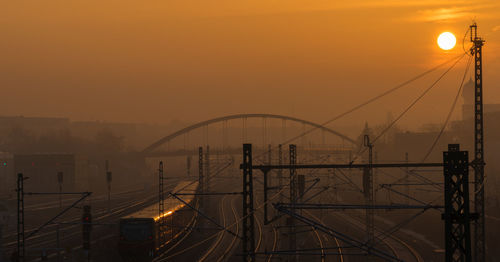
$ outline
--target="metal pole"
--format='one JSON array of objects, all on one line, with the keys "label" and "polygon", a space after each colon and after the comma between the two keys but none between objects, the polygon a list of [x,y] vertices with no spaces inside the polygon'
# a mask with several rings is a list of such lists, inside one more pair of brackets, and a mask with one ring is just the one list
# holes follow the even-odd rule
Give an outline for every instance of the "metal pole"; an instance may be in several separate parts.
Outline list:
[{"label": "metal pole", "polygon": [[[268,172],[267,170],[263,172],[264,174],[264,223],[266,226],[269,222],[268,217],[268,205],[267,201],[268,197],[269,183]],[[271,144],[268,144],[268,152],[267,150],[268,156],[267,162],[270,166],[272,163],[271,148]]]},{"label": "metal pole", "polygon": [[190,177],[191,165],[191,155],[188,155],[186,160],[187,170],[187,177]]},{"label": "metal pole", "polygon": [[205,182],[204,184],[206,188],[205,187],[205,192],[209,192],[210,190],[210,149],[209,145],[206,145],[205,162],[205,170],[206,168],[205,175]]},{"label": "metal pole", "polygon": [[485,229],[485,221],[484,217],[485,213],[485,205],[484,201],[485,197],[484,172],[484,151],[483,128],[483,98],[482,75],[482,47],[484,44],[484,40],[477,36],[477,26],[475,22],[474,24],[470,26],[471,42],[473,42],[473,46],[471,49],[471,54],[474,55],[475,61],[475,86],[474,99],[475,103],[474,110],[474,143],[475,152],[473,164],[475,181],[474,187],[475,191],[474,197],[475,199],[474,203],[475,211],[479,216],[474,225],[474,235],[475,239],[474,243],[475,257],[475,262],[484,262],[486,258]]},{"label": "metal pole", "polygon": [[18,261],[23,262],[25,261],[25,249],[24,220],[24,178],[22,173],[19,172],[17,182],[17,219],[17,253]]},{"label": "metal pole", "polygon": [[110,205],[111,207],[110,200],[111,182],[111,172],[109,170],[109,162],[107,159],[105,162],[106,174],[107,186],[108,204],[108,214],[110,211]]},{"label": "metal pole", "polygon": [[268,217],[268,205],[267,201],[268,197],[268,171],[266,170],[263,171],[264,175],[264,183],[263,181],[264,189],[264,223],[266,226],[269,222]]},{"label": "metal pole", "polygon": [[62,193],[61,195],[62,191],[63,177],[63,172],[58,172],[57,175],[58,182],[59,188],[59,206],[61,210],[62,208]]},{"label": "metal pole", "polygon": [[[375,188],[378,187],[379,183],[377,171],[377,169],[372,169],[373,183]],[[372,190],[373,192],[373,204],[375,205],[377,202],[377,192],[376,190]],[[378,163],[378,153],[376,150],[374,153],[374,159],[373,163]]]},{"label": "metal pole", "polygon": [[[203,149],[204,148],[200,147],[198,149],[198,161],[199,179],[199,188],[201,192],[201,193],[205,193],[204,189],[205,189],[204,183],[203,158]],[[200,197],[200,208],[204,207],[203,206],[203,197]]]},{"label": "metal pole", "polygon": [[252,144],[243,144],[243,212],[243,241],[242,245],[243,251],[243,261],[255,261],[255,233],[254,226],[253,191],[252,164]]},{"label": "metal pole", "polygon": [[165,230],[165,218],[163,217],[164,213],[164,185],[163,165],[163,161],[159,161],[159,170],[158,168],[159,175],[159,215],[160,223],[159,234],[160,244],[158,245],[162,246],[164,242]]},{"label": "metal pole", "polygon": [[[291,212],[295,213],[295,206],[297,199],[297,182],[296,184],[297,179],[296,170],[293,166],[297,163],[297,154],[296,149],[297,151],[296,145],[292,144],[289,145],[290,165],[291,165],[290,172],[290,202],[292,206],[291,208]],[[289,250],[295,253],[296,247],[296,239],[295,218],[293,217],[289,217]],[[290,261],[297,261],[297,256],[293,254],[290,258]]]},{"label": "metal pole", "polygon": [[[409,169],[408,166],[405,170],[404,183],[408,185],[405,185],[405,194],[408,196],[410,196],[410,188],[408,184],[409,184]],[[405,163],[408,164],[409,162],[409,156],[407,151],[405,154]],[[406,205],[407,204],[409,204],[409,198],[405,198]]]},{"label": "metal pole", "polygon": [[[267,152],[268,150],[267,154],[268,152],[268,157],[267,161],[269,165],[272,165],[272,148],[271,144],[268,144],[268,148]],[[273,184],[272,181],[271,184]]]},{"label": "metal pole", "polygon": [[[364,145],[369,148],[368,165],[364,170],[364,187],[365,199],[366,205],[370,206],[374,206],[373,182],[373,144],[371,144],[370,140],[368,135],[364,135]],[[373,209],[369,208],[370,209],[366,209],[366,220],[367,242],[368,246],[370,249],[374,242],[374,216]]]},{"label": "metal pole", "polygon": [[[279,144],[278,149],[278,159],[279,165],[282,165],[283,163],[283,159],[282,146],[283,145]],[[278,186],[279,191],[281,191],[282,187],[282,183],[283,173],[282,169],[279,169],[278,172]],[[280,192],[279,196],[279,202],[283,202],[282,194]]]},{"label": "metal pole", "polygon": [[243,133],[242,137],[243,143],[246,143],[247,139],[247,131],[246,129],[247,125],[246,120],[247,120],[245,116],[242,120],[243,122],[242,133]]}]

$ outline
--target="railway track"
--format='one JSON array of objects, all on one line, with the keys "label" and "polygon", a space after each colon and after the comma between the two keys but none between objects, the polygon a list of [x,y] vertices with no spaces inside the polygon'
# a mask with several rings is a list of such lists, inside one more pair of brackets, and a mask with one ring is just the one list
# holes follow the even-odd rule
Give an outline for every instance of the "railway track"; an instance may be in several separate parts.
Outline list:
[{"label": "railway track", "polygon": [[[326,257],[325,252],[323,241],[318,231],[315,227],[311,226],[311,228],[314,233],[314,234],[318,240],[319,245],[321,249],[321,261],[324,262]],[[310,212],[306,210],[305,210],[304,214],[305,213],[311,216],[317,220],[320,221],[319,219]]]},{"label": "railway track", "polygon": [[[272,230],[273,228],[274,238],[273,243],[272,252],[275,252],[276,250],[279,239],[279,233],[277,229],[273,225]],[[272,257],[273,259],[273,253],[269,254],[267,258],[267,262],[271,262]]]},{"label": "railway track", "polygon": [[[172,248],[165,252],[153,261],[169,261],[179,259],[188,251],[195,252],[203,248],[202,245],[209,244],[212,240],[214,241],[199,257],[198,261],[221,261],[228,256],[231,250],[236,243],[237,237],[233,236],[232,242],[228,243],[228,248],[224,250],[221,250],[224,242],[227,238],[224,230],[219,230],[219,231],[201,239],[196,239],[194,244],[190,245],[185,248],[179,250],[175,250]],[[221,205],[218,211],[221,223],[224,227],[228,228],[237,234],[239,230],[239,218],[236,210],[234,206],[234,197],[226,195],[220,200]],[[215,172],[211,178],[213,182],[220,180],[220,176],[216,176],[224,171],[229,166],[225,164]],[[230,224],[229,219],[226,214],[227,201],[231,199],[231,208],[230,212],[232,212],[235,222]],[[189,233],[183,238],[187,238],[193,228],[191,228]],[[222,185],[224,183],[218,183],[218,185]],[[227,183],[227,181],[221,180]]]},{"label": "railway track", "polygon": [[[198,213],[195,213],[194,217],[193,218],[188,224],[184,230],[180,233],[179,234],[180,239],[178,240],[170,246],[164,252],[154,259],[153,258],[153,262],[162,261],[167,261],[176,255],[170,255],[170,252],[183,243],[187,239],[188,239],[192,232],[198,222],[199,218]],[[199,208],[199,201],[196,206],[196,208]]]},{"label": "railway track", "polygon": [[[95,223],[104,225],[111,226],[117,222],[115,220],[124,215],[135,211],[148,205],[156,199],[156,197],[148,197],[148,198],[132,202],[123,201],[113,208],[108,212],[107,207],[102,207],[94,212],[94,219]],[[27,259],[32,256],[33,251],[40,250],[46,250],[49,258],[56,256],[57,252],[53,250],[57,245],[56,241],[57,223],[46,225],[43,231],[26,240]],[[67,250],[74,250],[81,249],[81,245],[77,244],[81,234],[80,213],[74,213],[67,217],[63,222],[59,223],[59,231],[65,233],[60,235],[60,241],[65,246]],[[17,242],[17,234],[10,234],[8,238],[12,239],[6,243],[6,250],[8,254],[15,250]],[[100,241],[103,237],[106,239],[117,235],[116,233],[94,238],[92,242]],[[39,261],[38,255],[34,255],[36,257],[30,261]],[[74,245],[70,248],[66,245]],[[61,251],[61,255],[66,252]],[[29,233],[30,229],[25,231]]]},{"label": "railway track", "polygon": [[[234,235],[230,244],[221,257],[217,259],[217,262],[224,261],[225,258],[229,259],[229,256],[228,256],[234,247],[235,244],[238,239],[238,237]],[[232,198],[231,203],[231,208],[236,222],[236,228],[235,232],[238,236],[239,232],[239,223],[237,222],[239,219],[234,203],[235,198]]]},{"label": "railway track", "polygon": [[[338,261],[343,262],[344,262],[344,256],[342,248],[340,245],[340,242],[337,237],[333,237],[333,241],[334,240],[337,247],[338,255]],[[324,225],[325,225],[324,219],[321,219],[307,210],[304,210],[305,213],[309,215],[313,218],[318,222]],[[321,261],[325,261],[327,257],[325,253],[324,246],[321,240],[321,253],[322,251]],[[319,231],[312,227],[315,233],[318,237],[318,239],[321,239],[320,235],[321,235]],[[326,236],[326,240],[330,239],[330,236]]]},{"label": "railway track", "polygon": [[[200,262],[207,261],[223,261],[228,260],[233,249],[238,239],[237,235],[239,234],[239,223],[237,222],[239,219],[234,203],[234,197],[230,197],[226,195],[223,198],[221,202],[220,214],[223,226],[236,233],[236,235],[232,235],[232,237],[228,238],[229,234],[225,231],[221,231],[217,233],[217,238],[213,244],[207,250],[201,257],[198,261]],[[231,212],[234,218],[234,223],[229,224],[228,220],[230,219],[226,217],[226,212],[225,208],[229,200],[230,204]]]},{"label": "railway track", "polygon": [[[381,238],[376,236],[377,242],[383,243],[391,252],[397,258],[402,261],[409,262],[422,262],[423,260],[419,253],[417,251],[404,241],[397,237],[392,234],[386,237]],[[340,218],[345,221],[345,223],[349,224],[353,227],[357,229],[364,235],[365,225],[363,220],[355,216],[345,215],[347,214],[336,213],[335,216]],[[382,233],[382,231],[376,228],[376,233]]]},{"label": "railway track", "polygon": [[[203,256],[197,261],[201,262],[206,261],[207,258],[214,253],[215,249],[218,248],[224,236],[225,231],[220,231],[216,240]],[[220,216],[222,221],[222,224],[225,228],[227,225],[226,216],[224,211],[224,204],[226,200],[227,196],[226,194],[222,199],[221,204],[219,211]]]},{"label": "railway track", "polygon": [[[144,189],[127,189],[127,190],[114,193],[110,196],[114,202],[118,199],[122,200],[118,204],[111,208],[108,213],[107,200],[107,195],[89,196],[84,202],[90,203],[93,207],[93,215],[94,217],[109,213],[119,208],[130,205],[129,199],[144,199],[148,196],[144,196]],[[41,203],[30,204],[25,206],[25,215],[27,221],[31,221],[33,219],[37,219],[35,212],[50,211],[55,213],[59,212],[59,200],[54,200]],[[64,218],[64,223],[77,222],[79,221],[81,214],[75,214],[70,211],[59,219]],[[17,236],[16,228],[15,224],[11,224],[4,233],[4,239],[12,238]],[[62,200],[63,206],[64,207],[76,201],[80,197],[67,197]],[[35,230],[40,225],[25,225],[25,232],[29,233],[31,231]],[[45,227],[46,230],[57,225],[51,224]],[[139,201],[135,201],[131,203],[134,204]],[[95,208],[96,205],[99,208]]]},{"label": "railway track", "polygon": [[[98,222],[107,219],[118,217],[123,214],[127,211],[134,210],[134,207],[140,207],[144,206],[153,200],[153,197],[145,200],[140,200],[130,203],[121,203],[120,206],[114,208],[108,213],[106,208],[100,209],[96,215],[94,215],[94,221]],[[69,219],[62,222],[59,231],[68,231],[80,227],[80,218],[78,215],[74,215]],[[56,231],[57,224],[51,224],[46,226],[43,233],[39,233],[28,239],[26,241],[32,242],[52,234]],[[45,240],[41,242],[34,244],[30,243],[30,246],[37,246],[41,245],[45,243],[50,243],[51,240]],[[17,240],[12,240],[6,243],[7,248],[11,247],[17,243]],[[76,230],[67,237],[82,233],[78,230]],[[12,234],[6,237],[9,238],[13,238],[17,237],[17,234]],[[32,230],[26,230],[26,232],[30,232]]]}]

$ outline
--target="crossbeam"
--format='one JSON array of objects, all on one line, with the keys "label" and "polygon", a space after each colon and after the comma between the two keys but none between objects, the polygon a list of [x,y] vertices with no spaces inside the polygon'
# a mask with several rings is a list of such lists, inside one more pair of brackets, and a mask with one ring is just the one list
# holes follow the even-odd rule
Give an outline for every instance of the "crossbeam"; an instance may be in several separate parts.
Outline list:
[{"label": "crossbeam", "polygon": [[[359,169],[371,167],[376,168],[393,168],[416,167],[443,167],[443,163],[390,163],[366,164],[355,164],[349,163],[351,164],[307,164],[285,165],[253,165],[251,169],[257,169],[262,171],[266,171],[274,169],[288,169],[292,168],[299,169],[346,169],[359,168]],[[240,169],[243,169],[243,165],[240,165]]]},{"label": "crossbeam", "polygon": [[[296,209],[338,209],[342,210],[351,209],[373,209],[378,210],[411,209],[418,209],[445,208],[441,205],[357,205],[351,204],[353,205],[347,204],[303,204],[299,203],[294,205]],[[291,208],[292,205],[288,203],[278,203],[277,206],[285,208]]]},{"label": "crossbeam", "polygon": [[192,195],[196,196],[201,195],[240,195],[244,193],[242,192],[211,192],[207,193],[173,193],[173,195],[179,195],[177,196],[184,195]]}]

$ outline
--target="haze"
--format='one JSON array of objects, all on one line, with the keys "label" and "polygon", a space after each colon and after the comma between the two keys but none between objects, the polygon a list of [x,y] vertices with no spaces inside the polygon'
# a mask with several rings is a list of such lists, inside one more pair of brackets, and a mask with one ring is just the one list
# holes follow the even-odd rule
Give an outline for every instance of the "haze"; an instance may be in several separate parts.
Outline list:
[{"label": "haze", "polygon": [[[500,10],[497,1],[355,1],[338,3],[330,1],[219,1],[4,1],[0,5],[0,88],[1,94],[0,115],[49,116],[68,117],[75,120],[95,120],[125,122],[165,123],[175,120],[195,122],[223,115],[239,113],[271,113],[296,116],[313,121],[322,122],[462,52],[462,38],[473,18],[479,24],[479,32],[487,41],[484,50],[485,103],[500,103],[499,76],[493,73],[500,71]],[[464,58],[443,82],[401,121],[401,125],[418,126],[425,115],[426,122],[442,123],[455,95],[465,63]],[[429,86],[442,70],[344,120],[348,124],[361,124],[367,121],[383,121],[388,113],[398,114],[425,88]],[[436,37],[443,31],[453,32],[457,37],[457,46],[446,53],[436,45]]]}]

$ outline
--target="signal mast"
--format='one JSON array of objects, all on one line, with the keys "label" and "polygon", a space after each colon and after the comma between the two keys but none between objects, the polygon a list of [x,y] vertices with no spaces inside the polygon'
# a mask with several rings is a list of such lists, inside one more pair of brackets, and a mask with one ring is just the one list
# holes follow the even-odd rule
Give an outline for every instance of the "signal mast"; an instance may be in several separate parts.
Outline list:
[{"label": "signal mast", "polygon": [[484,168],[484,159],[483,114],[482,62],[482,47],[485,41],[480,37],[477,36],[477,26],[475,22],[470,27],[470,40],[473,44],[470,50],[471,53],[474,57],[475,66],[474,75],[474,81],[475,87],[474,96],[474,151],[475,153],[472,165],[474,169],[474,205],[475,211],[478,217],[474,224],[474,254],[476,262],[484,262],[486,257],[485,254],[485,205]]}]

